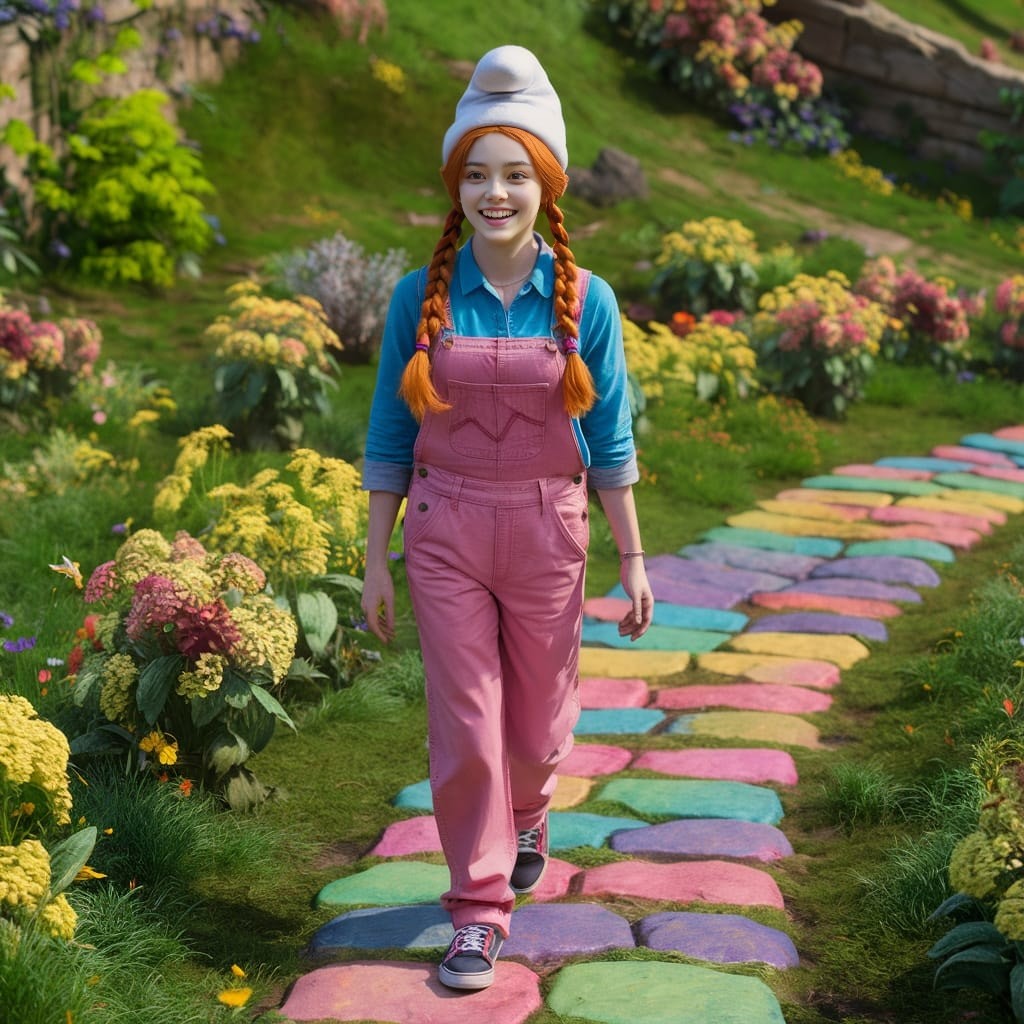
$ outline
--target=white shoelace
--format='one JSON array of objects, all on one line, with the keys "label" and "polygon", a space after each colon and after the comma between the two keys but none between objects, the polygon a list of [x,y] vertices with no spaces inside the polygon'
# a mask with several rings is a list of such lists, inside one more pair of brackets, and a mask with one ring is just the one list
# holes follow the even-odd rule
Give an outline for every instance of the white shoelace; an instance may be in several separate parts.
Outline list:
[{"label": "white shoelace", "polygon": [[473,953],[483,955],[490,929],[484,926],[476,925],[468,925],[460,928],[455,937],[452,948],[454,954]]},{"label": "white shoelace", "polygon": [[540,839],[542,826],[518,832],[518,852],[539,852]]}]

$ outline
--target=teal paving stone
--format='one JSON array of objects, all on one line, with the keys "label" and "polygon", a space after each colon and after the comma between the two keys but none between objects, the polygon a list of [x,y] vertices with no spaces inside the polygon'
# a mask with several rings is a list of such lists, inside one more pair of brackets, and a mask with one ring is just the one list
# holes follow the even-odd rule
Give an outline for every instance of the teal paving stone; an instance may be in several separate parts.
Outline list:
[{"label": "teal paving stone", "polygon": [[847,634],[884,642],[888,640],[888,633],[885,625],[877,620],[865,617],[819,612],[802,612],[798,611],[779,615],[767,615],[759,619],[750,626],[748,632],[783,632],[837,634]]},{"label": "teal paving stone", "polygon": [[429,780],[423,781],[406,786],[397,794],[393,801],[394,806],[412,809],[432,811],[433,806]]},{"label": "teal paving stone", "polygon": [[665,714],[659,710],[648,708],[628,708],[617,708],[585,709],[580,712],[578,721],[573,731],[575,735],[594,735],[645,734],[665,720]]},{"label": "teal paving stone", "polygon": [[547,999],[547,1004],[556,1014],[606,1024],[786,1024],[779,1003],[769,987],[757,978],[730,974],[700,966],[656,961],[598,962],[569,965],[559,971]]},{"label": "teal paving stone", "polygon": [[501,957],[524,960],[533,966],[558,963],[575,956],[591,956],[619,949],[633,949],[636,945],[629,922],[605,907],[591,903],[528,904],[515,910],[512,916],[509,937],[502,948]]},{"label": "teal paving stone", "polygon": [[746,546],[713,542],[686,545],[677,552],[681,557],[721,564],[740,569],[765,572],[793,579],[805,578],[821,562],[821,558],[787,552],[780,552]]},{"label": "teal paving stone", "polygon": [[732,633],[687,629],[668,626],[651,625],[643,636],[635,641],[619,635],[617,623],[608,622],[584,622],[582,629],[582,643],[590,645],[596,644],[618,648],[627,648],[631,650],[656,650],[685,651],[696,654],[714,650],[732,638]]},{"label": "teal paving stone", "polygon": [[1002,438],[987,434],[975,433],[961,438],[960,443],[964,446],[1002,453],[1012,457],[1024,457],[1024,441]]},{"label": "teal paving stone", "polygon": [[941,581],[940,577],[928,563],[919,559],[897,556],[861,556],[857,557],[845,557],[824,563],[813,571],[812,578],[851,577],[889,583],[905,583],[914,586],[938,587]]},{"label": "teal paving stone", "polygon": [[894,456],[877,459],[875,464],[881,467],[888,467],[902,469],[918,469],[937,473],[948,472],[970,472],[976,464],[968,461],[931,456]]},{"label": "teal paving stone", "polygon": [[946,544],[922,539],[903,539],[864,541],[850,544],[844,554],[848,557],[855,557],[885,555],[903,556],[946,563],[954,562],[956,557],[952,548]]},{"label": "teal paving stone", "polygon": [[[750,618],[744,614],[715,607],[693,606],[662,601],[658,601],[655,605],[653,624],[663,626],[728,633],[741,632]],[[608,592],[607,597],[621,600],[628,598],[621,584],[617,584]],[[614,621],[621,617],[621,611]]]},{"label": "teal paving stone", "polygon": [[775,861],[794,854],[790,842],[780,830],[766,823],[726,818],[694,818],[667,822],[616,834],[609,843],[614,851],[640,857],[655,856],[692,857],[727,857],[743,859],[755,859],[766,862]]},{"label": "teal paving stone", "polygon": [[809,579],[793,585],[788,591],[844,597],[850,597],[906,603],[921,603],[924,598],[915,590],[906,586],[850,577],[834,577]]},{"label": "teal paving stone", "polygon": [[316,906],[335,905],[372,905],[387,906],[436,902],[442,892],[448,890],[450,878],[447,866],[404,860],[378,864],[364,871],[329,883],[322,888],[316,898]]},{"label": "teal paving stone", "polygon": [[335,918],[317,930],[309,944],[310,953],[324,954],[341,949],[372,949],[395,948],[413,949],[447,947],[454,933],[449,913],[438,904],[365,908],[347,912]]},{"label": "teal paving stone", "polygon": [[598,848],[605,846],[614,835],[624,830],[648,827],[648,823],[638,819],[608,816],[585,812],[550,812],[548,816],[549,832],[549,845],[552,850],[563,850],[586,846]]},{"label": "teal paving stone", "polygon": [[692,912],[660,912],[641,919],[637,925],[637,937],[640,945],[659,951],[675,951],[695,959],[724,964],[763,963],[782,969],[798,966],[799,956],[793,941],[786,933],[737,914],[716,914]]},{"label": "teal paving stone", "polygon": [[620,803],[642,814],[674,816],[678,818],[725,818],[775,825],[783,818],[783,810],[778,795],[771,788],[739,782],[712,780],[668,779],[614,779],[601,789],[598,799]]},{"label": "teal paving stone", "polygon": [[824,475],[803,479],[802,486],[812,493],[814,489],[835,490],[870,491],[892,494],[922,496],[942,493],[947,489],[932,482],[872,477],[865,477],[834,475]]},{"label": "teal paving stone", "polygon": [[983,476],[972,473],[949,473],[936,476],[937,481],[951,488],[974,490],[1003,495],[1024,499],[1024,483]]},{"label": "teal paving stone", "polygon": [[756,591],[781,589],[793,582],[790,578],[772,573],[729,568],[720,564],[711,564],[670,554],[661,554],[646,559],[648,579],[662,579],[673,583],[698,584],[731,590],[740,589],[748,594]]},{"label": "teal paving stone", "polygon": [[731,545],[744,546],[767,550],[778,551],[828,559],[836,557],[843,550],[843,543],[838,540],[825,537],[810,537],[786,535],[768,531],[724,526],[712,528],[701,535],[708,540]]}]

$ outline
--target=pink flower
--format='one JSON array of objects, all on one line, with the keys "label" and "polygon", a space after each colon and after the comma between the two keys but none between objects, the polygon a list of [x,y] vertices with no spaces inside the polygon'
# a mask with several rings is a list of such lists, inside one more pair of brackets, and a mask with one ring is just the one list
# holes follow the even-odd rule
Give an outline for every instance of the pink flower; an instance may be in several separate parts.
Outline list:
[{"label": "pink flower", "polygon": [[116,561],[110,560],[99,565],[94,569],[87,582],[84,591],[84,598],[87,603],[93,603],[104,600],[116,593],[118,586],[116,574]]},{"label": "pink flower", "polygon": [[107,420],[107,414],[103,409],[98,409],[93,412],[92,417],[93,422],[99,425],[103,425]]}]

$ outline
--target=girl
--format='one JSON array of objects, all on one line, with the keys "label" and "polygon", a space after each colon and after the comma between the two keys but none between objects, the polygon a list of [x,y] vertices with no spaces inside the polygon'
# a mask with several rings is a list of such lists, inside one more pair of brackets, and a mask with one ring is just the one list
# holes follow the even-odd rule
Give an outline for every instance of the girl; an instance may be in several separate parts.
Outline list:
[{"label": "girl", "polygon": [[[636,640],[648,629],[653,611],[632,491],[637,475],[618,307],[609,285],[576,266],[557,202],[568,182],[566,140],[560,102],[536,56],[520,46],[501,46],[481,58],[443,141],[441,174],[453,204],[430,264],[399,281],[389,307],[369,428],[362,484],[371,493],[363,606],[371,631],[386,644],[394,635],[394,596],[386,549],[403,497],[407,498],[404,531],[406,567],[425,668],[428,706],[430,778],[434,811],[452,882],[442,901],[457,931],[439,967],[439,979],[450,988],[478,989],[490,986],[516,895],[534,890],[548,860],[547,814],[558,764],[570,751],[579,710],[578,669],[586,552],[589,536],[587,485],[596,490],[621,554],[621,579],[632,604],[618,631]],[[552,249],[533,228],[543,209],[555,243]],[[473,237],[459,249],[462,227],[468,223]]]}]

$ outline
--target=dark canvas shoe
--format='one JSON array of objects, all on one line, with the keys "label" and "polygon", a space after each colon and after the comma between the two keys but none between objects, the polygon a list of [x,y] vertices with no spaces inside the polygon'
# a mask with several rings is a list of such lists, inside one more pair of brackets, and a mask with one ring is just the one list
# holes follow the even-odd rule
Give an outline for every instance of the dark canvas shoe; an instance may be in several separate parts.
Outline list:
[{"label": "dark canvas shoe", "polygon": [[540,882],[546,869],[548,848],[547,819],[545,818],[538,827],[518,832],[518,850],[516,862],[510,877],[510,888],[517,894],[526,894],[532,892]]},{"label": "dark canvas shoe", "polygon": [[489,987],[494,982],[494,964],[497,959],[504,940],[500,932],[494,926],[483,924],[471,924],[458,929],[439,966],[438,977],[443,984],[453,989],[476,990]]}]

